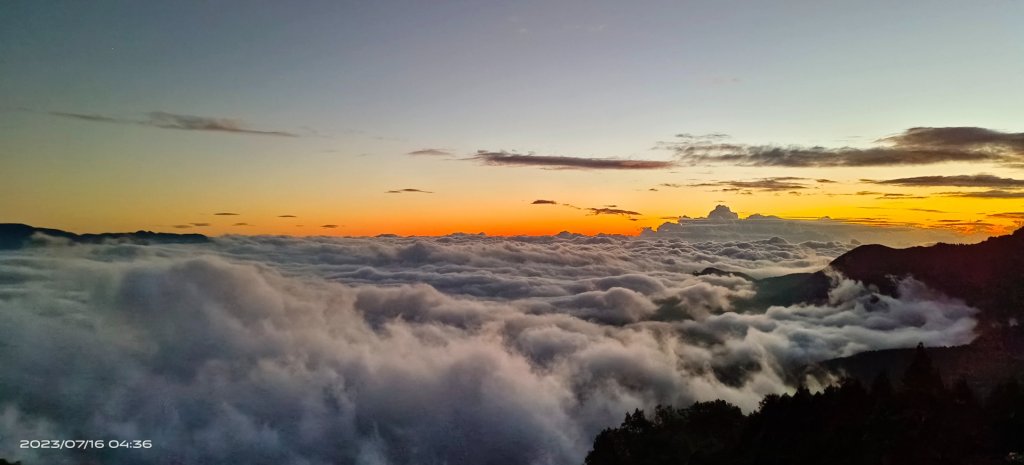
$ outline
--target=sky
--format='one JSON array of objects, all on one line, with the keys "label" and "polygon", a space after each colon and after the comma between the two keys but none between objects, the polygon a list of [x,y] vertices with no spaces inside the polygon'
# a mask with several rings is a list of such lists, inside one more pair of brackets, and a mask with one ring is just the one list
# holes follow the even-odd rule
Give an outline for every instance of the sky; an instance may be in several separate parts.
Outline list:
[{"label": "sky", "polygon": [[1024,2],[1017,0],[881,2],[737,1],[629,2],[563,0],[514,2],[131,2],[11,1],[0,6],[0,220],[86,232],[148,230],[218,234],[368,235],[435,235],[459,232],[498,234],[607,233],[633,234],[683,215],[700,217],[720,203],[745,216],[755,213],[927,227],[993,234],[1007,231],[1024,221],[1024,45]]}]

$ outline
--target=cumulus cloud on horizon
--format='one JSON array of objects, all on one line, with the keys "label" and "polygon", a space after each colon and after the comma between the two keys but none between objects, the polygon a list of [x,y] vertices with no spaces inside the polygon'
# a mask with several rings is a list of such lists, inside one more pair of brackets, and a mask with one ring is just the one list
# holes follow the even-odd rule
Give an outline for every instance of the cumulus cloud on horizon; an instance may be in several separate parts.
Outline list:
[{"label": "cumulus cloud on horizon", "polygon": [[[967,343],[973,336],[974,310],[906,280],[898,299],[881,295],[836,275],[828,303],[736,313],[734,303],[755,293],[751,282],[739,276],[693,275],[708,265],[762,276],[819,269],[850,246],[836,242],[799,244],[776,240],[696,243],[672,238],[642,239],[567,235],[509,238],[463,235],[432,238],[310,238],[227,236],[203,245],[140,246],[122,243],[42,246],[0,253],[0,428],[2,437],[146,437],[155,449],[103,455],[104,464],[196,463],[377,464],[450,463],[579,464],[598,430],[618,423],[626,410],[720,398],[752,410],[764,395],[793,389],[786,368],[872,349]],[[18,449],[8,441],[0,443],[0,456],[30,462],[72,457],[65,451]],[[87,451],[73,460],[99,459],[98,451]]]},{"label": "cumulus cloud on horizon", "polygon": [[[640,237],[661,238],[677,238],[695,242],[714,241],[747,241],[768,239],[778,237],[791,242],[822,241],[832,241],[862,243],[875,243],[899,247],[934,242],[963,242],[967,240],[983,240],[986,230],[979,230],[967,237],[954,230],[939,228],[925,228],[896,221],[883,216],[856,218],[836,218],[824,217],[813,219],[798,219],[782,218],[771,215],[752,214],[742,219],[726,205],[718,205],[704,218],[681,217],[674,221],[666,222],[655,228],[644,228]],[[885,195],[877,192],[860,192],[865,195]],[[915,209],[935,213],[943,212],[929,209]]]}]

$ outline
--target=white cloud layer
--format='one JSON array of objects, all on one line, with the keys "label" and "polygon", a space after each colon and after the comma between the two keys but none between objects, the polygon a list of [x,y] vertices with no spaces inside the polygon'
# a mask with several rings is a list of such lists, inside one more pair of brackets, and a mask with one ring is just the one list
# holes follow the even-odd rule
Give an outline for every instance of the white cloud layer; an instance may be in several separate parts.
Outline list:
[{"label": "white cloud layer", "polygon": [[[436,238],[336,239],[332,238],[226,237],[204,246],[54,245],[0,252],[0,457],[34,463],[75,463],[88,458],[107,464],[211,463],[354,464],[579,464],[598,430],[618,423],[627,409],[723,398],[750,411],[763,395],[791,390],[786,369],[809,362],[880,348],[967,343],[972,338],[974,310],[907,280],[900,299],[874,295],[861,285],[838,277],[828,305],[767,308],[763,313],[734,313],[732,301],[752,295],[754,286],[742,277],[690,274],[710,265],[760,276],[818,269],[849,246],[836,243],[791,244],[785,241],[714,243],[580,236],[502,239],[472,236]],[[16,439],[151,439],[155,449],[90,451],[79,455],[67,451],[18,449]]]}]

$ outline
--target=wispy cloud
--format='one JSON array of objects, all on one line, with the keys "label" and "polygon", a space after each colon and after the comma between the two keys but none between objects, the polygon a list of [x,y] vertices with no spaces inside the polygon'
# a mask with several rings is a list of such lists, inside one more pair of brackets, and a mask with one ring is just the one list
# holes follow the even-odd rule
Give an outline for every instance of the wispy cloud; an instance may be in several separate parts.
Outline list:
[{"label": "wispy cloud", "polygon": [[283,215],[279,215],[278,218],[297,218],[297,215],[285,214]]},{"label": "wispy cloud", "polygon": [[641,215],[641,213],[633,211],[615,208],[587,208],[586,210],[595,215],[609,215],[632,216],[637,216]]},{"label": "wispy cloud", "polygon": [[[723,187],[725,191],[734,190],[748,190],[775,191],[789,191],[799,189],[806,189],[807,186],[796,181],[803,179],[796,177],[776,177],[772,178],[765,178],[757,180],[747,181],[724,181],[709,183],[692,184],[690,187]],[[667,187],[678,187],[678,185],[664,185]]]},{"label": "wispy cloud", "polygon": [[417,150],[406,153],[409,155],[421,156],[450,156],[454,154],[447,149],[429,148]]},{"label": "wispy cloud", "polygon": [[96,122],[119,123],[133,123],[134,121],[120,119],[103,115],[93,114],[88,114],[68,112],[49,112],[50,115],[55,116]]},{"label": "wispy cloud", "polygon": [[621,209],[616,205],[605,205],[601,207],[581,207],[566,203],[562,203],[552,200],[547,200],[542,199],[534,200],[530,205],[556,205],[587,212],[591,215],[614,215],[626,217],[633,221],[637,220],[633,217],[642,215],[641,213],[629,210]]},{"label": "wispy cloud", "polygon": [[1011,199],[1024,198],[1024,191],[1010,191],[995,189],[991,190],[974,192],[944,192],[940,194],[949,197],[979,198],[980,199]]},{"label": "wispy cloud", "polygon": [[431,194],[435,192],[418,189],[412,188],[405,188],[403,189],[399,189],[386,191],[386,193],[392,194],[411,193],[418,193]]},{"label": "wispy cloud", "polygon": [[279,136],[290,137],[299,137],[294,132],[261,130],[248,128],[240,120],[224,118],[216,118],[177,114],[157,111],[148,113],[149,119],[141,124],[167,129],[206,131],[213,131],[244,134]]},{"label": "wispy cloud", "polygon": [[878,199],[887,199],[910,198],[915,199],[926,198],[922,196],[917,196],[912,194],[900,193],[886,193],[881,195]]},{"label": "wispy cloud", "polygon": [[240,134],[291,137],[300,137],[296,133],[279,130],[262,130],[248,127],[243,121],[236,119],[177,114],[163,111],[148,112],[145,119],[128,119],[104,115],[54,111],[47,113],[53,116],[96,122],[139,125],[167,129],[223,132]]},{"label": "wispy cloud", "polygon": [[339,225],[333,224],[324,224],[326,225],[321,225],[321,228],[332,229],[339,227]]},{"label": "wispy cloud", "polygon": [[1005,212],[992,214],[987,215],[988,217],[1006,219],[1024,220],[1024,212]]},{"label": "wispy cloud", "polygon": [[1024,188],[1024,180],[1020,179],[1006,178],[985,174],[977,174],[973,175],[939,176],[926,176],[902,178],[883,180],[861,180],[865,182],[888,185],[931,187],[978,187],[1001,188]]},{"label": "wispy cloud", "polygon": [[589,169],[612,170],[651,170],[671,168],[676,164],[672,161],[624,159],[612,158],[596,158],[557,156],[547,156],[528,154],[521,154],[504,151],[489,151],[481,150],[468,159],[479,161],[485,164],[495,166],[529,166],[553,169]]},{"label": "wispy cloud", "polygon": [[1024,133],[1008,133],[977,127],[919,127],[909,129],[900,134],[878,140],[876,146],[864,148],[811,146],[749,145],[723,142],[720,134],[705,136],[680,135],[673,141],[660,143],[659,147],[671,150],[681,162],[689,165],[728,164],[743,166],[820,167],[846,167],[920,165],[954,162],[987,162],[1007,165],[1024,162]]},{"label": "wispy cloud", "polygon": [[240,215],[238,213],[230,212],[218,212],[213,214],[216,216],[236,216]]}]

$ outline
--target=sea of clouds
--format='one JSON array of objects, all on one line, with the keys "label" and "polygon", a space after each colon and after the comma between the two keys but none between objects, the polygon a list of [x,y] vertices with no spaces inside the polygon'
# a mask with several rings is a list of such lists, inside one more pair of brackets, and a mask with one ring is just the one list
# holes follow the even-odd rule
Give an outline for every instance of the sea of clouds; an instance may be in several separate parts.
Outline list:
[{"label": "sea of clouds", "polygon": [[[182,464],[237,463],[314,464],[580,464],[598,430],[619,423],[631,409],[722,398],[750,412],[765,394],[792,391],[792,367],[871,349],[967,343],[973,336],[975,310],[906,280],[899,298],[878,295],[836,274],[829,303],[736,313],[734,303],[753,295],[755,286],[743,277],[692,274],[708,266],[743,272],[757,278],[819,269],[852,246],[835,242],[790,243],[784,240],[692,243],[682,240],[574,236],[502,238],[456,235],[436,238],[340,238],[222,237],[203,245],[53,244],[0,252],[0,457],[27,463]],[[144,450],[63,451],[19,449],[19,439],[152,439],[155,448]]]}]

